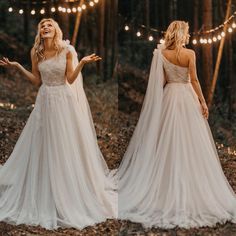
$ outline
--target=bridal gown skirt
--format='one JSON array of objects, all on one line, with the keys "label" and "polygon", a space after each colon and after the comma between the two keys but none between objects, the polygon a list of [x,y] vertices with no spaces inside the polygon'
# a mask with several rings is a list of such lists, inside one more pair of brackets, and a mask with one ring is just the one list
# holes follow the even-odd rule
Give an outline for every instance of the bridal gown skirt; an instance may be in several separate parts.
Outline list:
[{"label": "bridal gown skirt", "polygon": [[138,154],[134,154],[133,159],[139,159],[131,162],[124,175],[119,176],[119,213],[118,218],[142,223],[144,227],[153,227],[172,228],[176,226],[187,228],[193,227],[212,226],[218,222],[223,223],[229,220],[236,222],[236,197],[227,180],[222,170],[209,126],[207,121],[202,116],[200,104],[191,84],[192,83],[167,83],[164,89],[163,96],[163,104],[159,134],[155,152],[150,156],[144,156],[137,158]]},{"label": "bridal gown skirt", "polygon": [[40,225],[49,229],[56,228],[60,226],[67,227],[83,228],[116,216],[117,208],[117,199],[114,180],[107,168],[106,164],[99,149],[97,144],[94,140],[93,132],[88,120],[85,119],[81,108],[74,97],[68,84],[56,86],[47,86],[43,84],[40,88],[36,101],[35,106],[19,138],[11,155],[6,163],[0,169],[0,221],[5,221],[14,224],[19,224]]}]

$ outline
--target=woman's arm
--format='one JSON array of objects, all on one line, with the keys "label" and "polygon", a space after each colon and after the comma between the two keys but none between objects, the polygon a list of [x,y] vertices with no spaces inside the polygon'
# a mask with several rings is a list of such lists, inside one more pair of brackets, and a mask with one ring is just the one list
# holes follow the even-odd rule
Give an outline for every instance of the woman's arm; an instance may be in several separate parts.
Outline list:
[{"label": "woman's arm", "polygon": [[31,72],[27,70],[19,63],[15,61],[9,61],[9,59],[4,57],[2,58],[4,59],[0,60],[0,65],[6,67],[10,67],[8,68],[14,67],[16,68],[24,74],[28,80],[32,82],[32,83],[36,85],[40,85],[41,83],[41,79],[40,74],[38,70],[38,64],[36,58],[34,54],[33,50],[32,48],[31,53],[32,71],[33,72]]},{"label": "woman's arm", "polygon": [[69,51],[67,54],[67,58],[66,73],[67,81],[71,84],[73,83],[81,71],[85,64],[92,62],[94,62],[101,59],[100,57],[95,55],[96,54],[92,54],[81,59],[81,60],[78,65],[77,65],[75,69],[73,69],[73,56],[71,52]]},{"label": "woman's arm", "polygon": [[191,49],[189,56],[190,54],[189,63],[189,71],[192,85],[196,93],[201,104],[203,116],[206,118],[208,118],[208,109],[203,95],[199,81],[197,76],[196,65],[196,59],[195,52],[192,50]]}]

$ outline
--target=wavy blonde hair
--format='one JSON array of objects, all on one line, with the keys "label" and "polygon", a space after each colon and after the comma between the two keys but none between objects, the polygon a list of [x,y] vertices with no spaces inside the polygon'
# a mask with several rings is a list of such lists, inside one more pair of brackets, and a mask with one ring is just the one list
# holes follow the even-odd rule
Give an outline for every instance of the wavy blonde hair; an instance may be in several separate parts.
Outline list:
[{"label": "wavy blonde hair", "polygon": [[189,26],[187,22],[183,21],[173,21],[168,27],[166,32],[165,35],[165,48],[168,49],[177,49],[176,59],[178,60],[180,49],[181,51],[181,49],[183,45],[184,47],[187,42],[187,37],[189,33]]},{"label": "wavy blonde hair", "polygon": [[63,48],[63,43],[62,39],[63,35],[61,30],[58,24],[54,19],[50,18],[45,18],[41,20],[38,25],[38,29],[37,34],[35,38],[35,42],[33,48],[35,54],[38,61],[43,60],[45,59],[44,52],[45,48],[44,47],[43,38],[42,40],[40,32],[42,24],[48,21],[51,22],[55,29],[55,34],[53,40],[53,44],[54,48],[56,51],[56,55],[58,55],[61,51]]}]

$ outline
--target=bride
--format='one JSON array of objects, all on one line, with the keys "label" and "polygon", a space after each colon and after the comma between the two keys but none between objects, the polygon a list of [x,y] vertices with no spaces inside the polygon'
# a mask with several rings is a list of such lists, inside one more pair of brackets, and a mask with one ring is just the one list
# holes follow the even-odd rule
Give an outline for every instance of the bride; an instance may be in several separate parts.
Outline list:
[{"label": "bride", "polygon": [[97,143],[96,135],[90,110],[83,88],[81,70],[86,63],[94,62],[102,59],[94,54],[85,57],[78,63],[77,55],[75,49],[65,41],[62,40],[62,33],[57,23],[51,18],[42,20],[38,25],[38,32],[35,39],[35,43],[31,51],[32,67],[32,73],[27,70],[17,62],[10,61],[6,58],[0,59],[0,65],[10,68],[14,67],[18,69],[34,84],[40,86],[34,108],[16,144],[12,153],[6,163],[0,167],[0,220],[13,224],[40,225],[48,229],[52,229],[60,227],[74,227],[80,229],[103,221],[109,218],[115,218],[117,213],[117,200],[116,183],[104,160]]},{"label": "bride", "polygon": [[146,95],[139,120],[118,171],[118,195],[118,218],[142,223],[144,227],[151,227],[172,228],[177,226],[186,228],[206,226],[214,226],[217,222],[222,223],[229,221],[236,222],[236,196],[223,173],[209,126],[207,121],[208,111],[196,73],[195,52],[183,46],[189,41],[188,23],[181,21],[174,21],[169,26],[166,32],[164,45],[160,45],[154,52]]}]

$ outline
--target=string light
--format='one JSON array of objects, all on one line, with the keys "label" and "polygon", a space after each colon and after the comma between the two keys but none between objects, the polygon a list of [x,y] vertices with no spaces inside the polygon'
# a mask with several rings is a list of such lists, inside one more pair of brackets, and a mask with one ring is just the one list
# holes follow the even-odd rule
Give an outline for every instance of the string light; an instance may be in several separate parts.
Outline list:
[{"label": "string light", "polygon": [[136,33],[137,37],[140,37],[141,36],[141,32],[139,31]]},{"label": "string light", "polygon": [[165,40],[164,39],[160,39],[160,43],[163,44],[165,43]]},{"label": "string light", "polygon": [[[233,33],[236,28],[236,21],[233,19],[236,19],[236,10],[227,20],[215,28],[200,32],[190,32],[191,35],[193,35],[193,40],[190,42],[195,45],[199,43],[204,45],[209,44],[216,43],[226,36],[227,33]],[[147,40],[152,41],[154,40],[152,32],[158,33],[161,37],[165,32],[164,31],[153,28],[148,27],[144,25],[140,25],[139,28],[143,28],[145,30],[145,34],[149,34],[151,36],[147,36]],[[136,26],[131,25],[133,24],[127,25],[127,23],[124,27],[125,32],[126,31],[131,31],[135,33],[136,37],[140,37],[142,33],[138,30],[134,30]]]},{"label": "string light", "polygon": [[35,15],[35,13],[36,13],[34,9],[32,10],[31,11],[31,15]]},{"label": "string light", "polygon": [[223,32],[225,31],[221,32],[221,36],[224,37],[225,37],[225,32]]},{"label": "string light", "polygon": [[[77,11],[80,12],[83,10],[87,9],[87,6],[94,7],[95,5],[95,4],[99,3],[99,0],[90,0],[89,2],[85,4],[85,3],[80,6],[71,8],[67,8],[60,6],[57,7],[57,8],[53,6],[54,7],[51,7],[49,11],[53,12],[53,13],[57,11],[59,12],[68,13],[70,14],[71,12],[76,13]],[[45,14],[46,12],[44,8],[43,8],[38,12],[41,14]],[[30,11],[31,15],[35,15],[36,13],[35,9],[31,9]],[[8,12],[11,13],[13,12],[13,7],[10,6],[8,9]],[[24,10],[23,9],[19,9],[18,12],[19,14],[23,14],[24,12]]]},{"label": "string light", "polygon": [[40,10],[40,14],[45,14],[45,10],[43,8]]},{"label": "string light", "polygon": [[153,41],[154,39],[152,35],[151,35],[148,37],[149,41]]},{"label": "string light", "polygon": [[94,2],[90,1],[89,4],[92,8],[94,6]]},{"label": "string light", "polygon": [[129,26],[127,24],[125,27],[125,31],[128,31],[129,30]]}]

